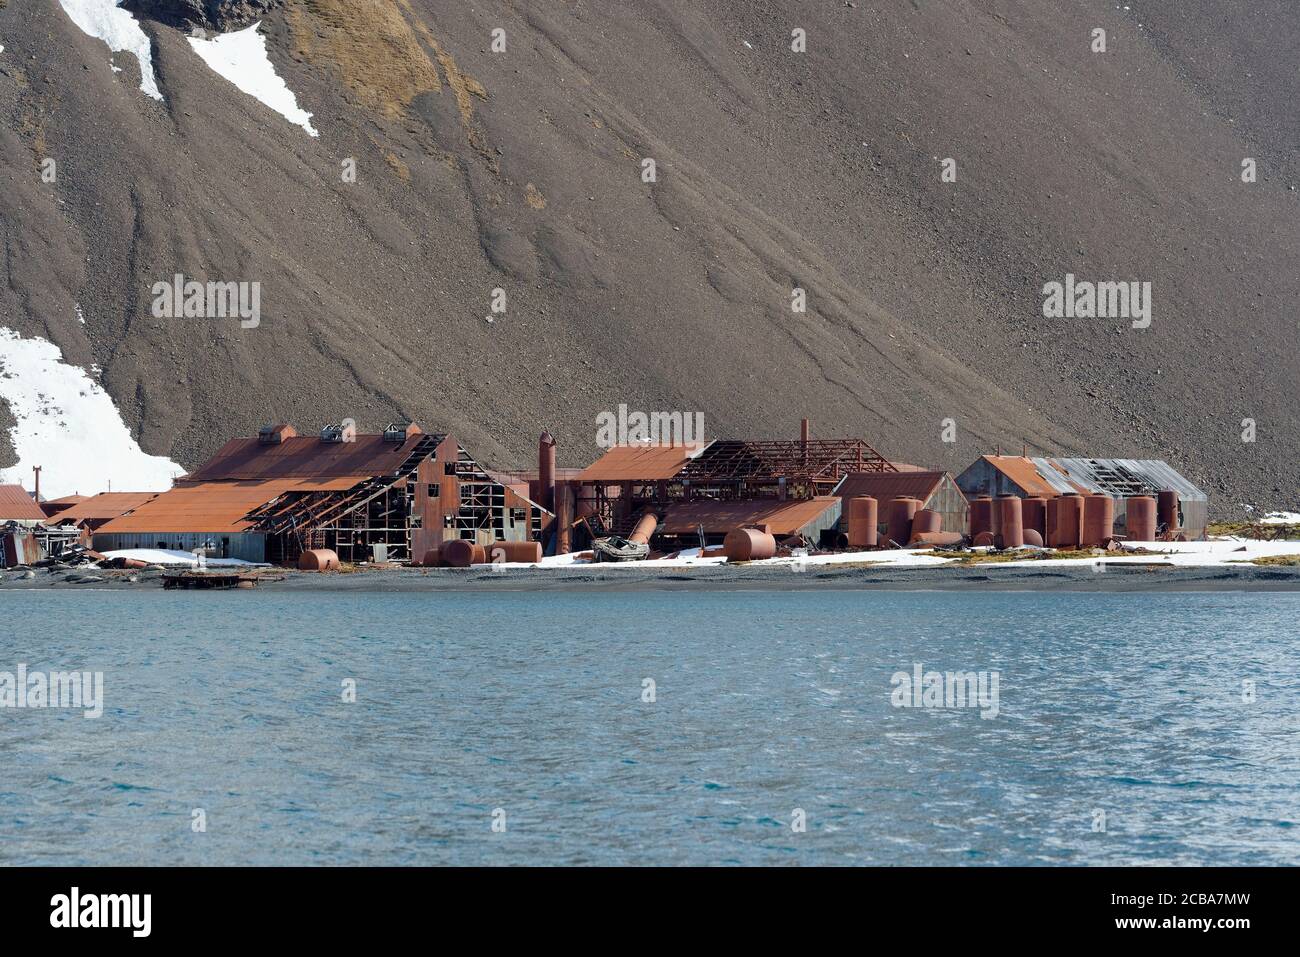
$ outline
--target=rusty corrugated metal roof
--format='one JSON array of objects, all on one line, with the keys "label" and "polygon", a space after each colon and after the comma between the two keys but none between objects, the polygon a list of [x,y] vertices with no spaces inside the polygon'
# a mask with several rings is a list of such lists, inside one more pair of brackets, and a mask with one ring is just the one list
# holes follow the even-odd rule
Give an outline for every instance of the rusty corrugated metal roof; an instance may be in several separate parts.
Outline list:
[{"label": "rusty corrugated metal roof", "polygon": [[235,533],[248,530],[252,525],[243,519],[251,512],[289,491],[344,491],[368,479],[370,475],[353,475],[328,479],[304,479],[216,482],[187,482],[153,498],[132,511],[105,524],[98,530],[99,534],[166,532],[171,533]]},{"label": "rusty corrugated metal roof", "polygon": [[0,522],[12,520],[17,521],[44,521],[46,516],[29,493],[20,485],[12,484],[10,485],[0,485]]},{"label": "rusty corrugated metal roof", "polygon": [[711,443],[689,443],[684,445],[668,446],[646,446],[640,445],[618,446],[610,449],[593,463],[579,473],[577,480],[583,482],[655,481],[672,479],[680,473],[690,461],[699,456]]},{"label": "rusty corrugated metal roof", "polygon": [[854,472],[846,475],[834,491],[835,495],[842,497],[871,496],[884,504],[898,497],[911,497],[925,502],[938,490],[945,476],[945,472],[920,470],[891,473]]},{"label": "rusty corrugated metal roof", "polygon": [[126,512],[139,507],[160,494],[149,492],[105,492],[88,498],[58,512],[47,523],[53,525],[68,523],[79,524],[84,522],[117,518]]},{"label": "rusty corrugated metal roof", "polygon": [[[419,442],[429,437],[422,433],[414,433],[400,444],[384,442],[382,434],[357,434],[354,441],[334,443],[323,442],[316,436],[289,437],[277,444],[261,444],[256,437],[231,440],[218,451],[215,456],[187,477],[191,482],[303,479],[323,479],[362,475],[369,477],[392,475],[400,468]],[[441,441],[442,436],[431,436],[436,441]]]},{"label": "rusty corrugated metal roof", "polygon": [[840,503],[837,496],[820,496],[807,500],[780,502],[775,500],[699,501],[670,506],[657,532],[662,534],[683,535],[694,532],[703,524],[706,534],[723,534],[741,525],[764,524],[771,526],[772,533],[778,537],[794,533]]},{"label": "rusty corrugated metal roof", "polygon": [[986,455],[981,457],[1029,495],[1050,497],[1077,492],[1087,492],[1085,488],[1076,485],[1053,469],[1047,468],[1041,470],[1035,460],[1021,456],[1008,456]]}]

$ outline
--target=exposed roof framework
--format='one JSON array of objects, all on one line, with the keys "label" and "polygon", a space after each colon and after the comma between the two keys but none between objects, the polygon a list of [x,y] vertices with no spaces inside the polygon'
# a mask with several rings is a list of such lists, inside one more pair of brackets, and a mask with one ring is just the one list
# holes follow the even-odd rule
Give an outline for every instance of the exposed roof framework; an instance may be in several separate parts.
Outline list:
[{"label": "exposed roof framework", "polygon": [[679,478],[697,484],[734,481],[773,482],[783,478],[789,483],[836,483],[845,475],[854,472],[895,472],[894,466],[863,440],[857,439],[810,439],[806,441],[796,440],[767,441],[717,440],[680,472]]}]

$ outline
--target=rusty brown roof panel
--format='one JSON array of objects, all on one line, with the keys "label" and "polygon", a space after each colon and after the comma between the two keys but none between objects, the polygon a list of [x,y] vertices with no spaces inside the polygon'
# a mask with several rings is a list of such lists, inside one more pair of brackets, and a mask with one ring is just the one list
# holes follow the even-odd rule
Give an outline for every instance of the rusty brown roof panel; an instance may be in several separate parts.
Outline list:
[{"label": "rusty brown roof panel", "polygon": [[279,479],[320,479],[360,475],[370,477],[394,474],[426,435],[415,432],[400,444],[384,442],[382,434],[357,434],[354,441],[333,443],[323,442],[316,436],[292,436],[277,444],[261,444],[256,437],[231,440],[217,452],[215,456],[186,478],[195,482],[238,480],[243,481]]},{"label": "rusty brown roof panel", "polygon": [[0,522],[9,520],[22,521],[44,521],[46,516],[29,493],[20,485],[0,485]]},{"label": "rusty brown roof panel", "polygon": [[1030,495],[1051,497],[1075,490],[1068,486],[1058,489],[1045,477],[1041,474],[1038,468],[1032,460],[1021,456],[1008,456],[986,455],[982,457],[1014,483]]},{"label": "rusty brown roof panel", "polygon": [[697,501],[670,506],[657,532],[661,534],[684,535],[695,532],[703,524],[706,534],[723,534],[741,525],[764,524],[771,526],[772,534],[778,537],[794,533],[839,504],[837,496],[820,496],[806,500],[782,502],[770,499],[731,501]]},{"label": "rusty brown roof panel", "polygon": [[47,522],[52,525],[69,523],[78,524],[87,521],[96,521],[116,518],[156,497],[160,493],[146,492],[106,492],[90,497],[59,512]]},{"label": "rusty brown roof panel", "polygon": [[897,497],[909,497],[927,501],[941,485],[945,473],[936,471],[905,471],[896,473],[853,472],[847,475],[835,489],[835,495],[842,497],[870,496],[881,502],[888,502]]},{"label": "rusty brown roof panel", "polygon": [[577,482],[660,481],[674,478],[694,459],[707,448],[708,443],[691,443],[683,445],[668,446],[642,445],[617,446],[611,449],[578,474]]},{"label": "rusty brown roof panel", "polygon": [[187,482],[159,495],[130,512],[105,524],[98,530],[99,534],[163,532],[176,533],[196,532],[236,533],[250,529],[252,524],[244,520],[249,513],[290,491],[344,491],[368,479],[370,475],[353,475],[331,479],[238,481],[226,482]]}]

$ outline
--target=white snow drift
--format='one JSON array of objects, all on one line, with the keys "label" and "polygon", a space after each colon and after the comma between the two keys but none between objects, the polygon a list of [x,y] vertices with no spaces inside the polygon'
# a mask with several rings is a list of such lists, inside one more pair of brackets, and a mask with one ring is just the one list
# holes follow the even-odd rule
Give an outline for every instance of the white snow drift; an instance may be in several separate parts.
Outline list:
[{"label": "white snow drift", "polygon": [[119,8],[120,0],[58,0],[66,14],[83,32],[104,41],[113,52],[129,52],[137,58],[141,72],[141,89],[146,95],[161,101],[163,97],[158,87],[153,68],[150,40],[131,13]]},{"label": "white snow drift", "polygon": [[255,98],[307,132],[314,137],[319,135],[310,122],[312,114],[299,108],[295,95],[277,73],[268,56],[265,37],[257,31],[261,23],[255,23],[245,29],[207,39],[188,37],[189,44],[211,69],[232,83],[243,92]]},{"label": "white snow drift", "polygon": [[111,489],[121,491],[164,491],[171,487],[173,477],[185,473],[183,467],[165,457],[146,455],[129,433],[110,396],[80,368],[65,363],[58,347],[40,338],[23,338],[8,329],[0,328],[0,396],[6,401],[16,423],[10,430],[10,441],[20,461],[17,466],[0,470],[0,483],[20,483],[31,489],[34,466],[41,466],[42,495],[50,499],[76,493],[88,495]]}]

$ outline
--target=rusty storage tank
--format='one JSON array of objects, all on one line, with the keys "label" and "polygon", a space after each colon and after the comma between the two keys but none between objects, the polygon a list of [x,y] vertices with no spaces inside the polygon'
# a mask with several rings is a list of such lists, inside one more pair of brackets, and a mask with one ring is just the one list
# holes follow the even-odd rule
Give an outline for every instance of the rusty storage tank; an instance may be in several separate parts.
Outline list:
[{"label": "rusty storage tank", "polygon": [[932,509],[920,508],[914,515],[911,532],[913,538],[921,534],[937,533],[942,531],[942,517],[940,513]]},{"label": "rusty storage tank", "polygon": [[948,547],[960,544],[965,540],[961,532],[951,532],[935,531],[914,534],[910,545],[914,547]]},{"label": "rusty storage tank", "polygon": [[489,563],[499,560],[510,563],[540,563],[542,559],[542,546],[539,542],[529,541],[497,541],[485,547],[486,558]]},{"label": "rusty storage tank", "polygon": [[1177,531],[1179,527],[1179,494],[1176,490],[1167,489],[1158,491],[1157,502],[1157,520],[1158,526],[1163,528],[1167,532]]},{"label": "rusty storage tank", "polygon": [[1102,494],[1088,495],[1084,500],[1084,509],[1081,545],[1093,547],[1103,546],[1114,537],[1114,500],[1109,496]]},{"label": "rusty storage tank", "polygon": [[1073,548],[1078,546],[1082,533],[1083,507],[1084,499],[1082,495],[1074,493],[1059,496],[1048,501],[1048,546]]},{"label": "rusty storage tank", "polygon": [[878,502],[873,496],[857,496],[849,499],[848,535],[849,547],[868,548],[876,548],[878,541]]},{"label": "rusty storage tank", "polygon": [[1022,532],[1024,545],[1038,547],[1040,548],[1044,546],[1044,540],[1042,535],[1037,528],[1023,528]]},{"label": "rusty storage tank", "polygon": [[658,518],[653,512],[647,512],[641,516],[629,537],[629,541],[640,544],[648,544],[658,525]]},{"label": "rusty storage tank", "polygon": [[972,539],[972,544],[977,547],[992,547],[995,543],[995,537],[993,532],[989,531],[982,531]]},{"label": "rusty storage tank", "polygon": [[970,531],[973,540],[985,531],[991,535],[994,531],[993,507],[993,499],[989,496],[978,496],[970,501]]},{"label": "rusty storage tank", "polygon": [[306,571],[335,571],[339,569],[340,563],[336,551],[329,549],[310,549],[302,552],[298,559],[298,569]]},{"label": "rusty storage tank", "polygon": [[1126,528],[1128,540],[1146,542],[1155,541],[1157,522],[1157,502],[1152,496],[1135,496],[1127,499],[1126,508]]},{"label": "rusty storage tank", "polygon": [[723,548],[728,561],[745,561],[769,559],[776,555],[776,542],[774,536],[769,532],[747,527],[740,527],[728,532],[724,539]]},{"label": "rusty storage tank", "polygon": [[886,546],[905,547],[910,540],[913,520],[915,515],[921,504],[918,499],[907,497],[896,497],[891,501],[888,523]]},{"label": "rusty storage tank", "polygon": [[443,563],[452,567],[465,568],[478,564],[486,564],[488,560],[486,550],[483,546],[466,539],[454,539],[443,543],[441,551],[441,558]]},{"label": "rusty storage tank", "polygon": [[999,532],[996,539],[1002,548],[1018,548],[1024,544],[1022,502],[1019,496],[1012,494],[999,495],[996,502]]},{"label": "rusty storage tank", "polygon": [[441,544],[427,550],[419,564],[423,567],[439,567],[443,565],[441,554]]},{"label": "rusty storage tank", "polygon": [[[1047,503],[1048,499],[1044,496],[1028,496],[1022,499],[1022,528],[1024,532],[1035,530],[1040,536],[1040,546],[1047,533],[1046,521]],[[1030,544],[1027,538],[1025,544]]]}]

